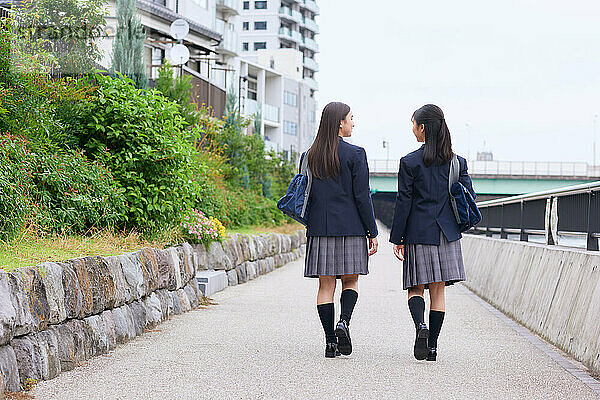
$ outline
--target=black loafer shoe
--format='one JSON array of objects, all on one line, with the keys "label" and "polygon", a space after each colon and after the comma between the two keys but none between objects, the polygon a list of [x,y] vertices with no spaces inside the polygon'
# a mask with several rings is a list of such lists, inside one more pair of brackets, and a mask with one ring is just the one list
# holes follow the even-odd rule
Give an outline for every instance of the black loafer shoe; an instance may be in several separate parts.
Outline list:
[{"label": "black loafer shoe", "polygon": [[426,360],[428,353],[428,349],[427,344],[429,335],[429,331],[425,323],[421,323],[416,330],[416,335],[414,347],[414,357],[418,360]]},{"label": "black loafer shoe", "polygon": [[336,343],[327,343],[326,346],[325,353],[325,357],[328,358],[334,358],[338,355],[339,355],[338,347]]},{"label": "black loafer shoe", "polygon": [[437,355],[437,349],[435,348],[429,348],[428,351],[427,357],[427,361],[436,361]]},{"label": "black loafer shoe", "polygon": [[335,330],[335,334],[338,340],[338,349],[342,355],[350,355],[352,352],[352,347],[349,330],[348,323],[343,319],[338,322]]}]

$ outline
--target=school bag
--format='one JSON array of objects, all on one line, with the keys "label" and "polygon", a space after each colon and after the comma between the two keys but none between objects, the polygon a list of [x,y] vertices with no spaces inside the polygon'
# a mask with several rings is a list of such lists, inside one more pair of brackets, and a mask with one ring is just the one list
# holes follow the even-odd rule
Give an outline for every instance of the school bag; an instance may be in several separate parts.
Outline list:
[{"label": "school bag", "polygon": [[460,165],[457,155],[454,155],[450,163],[449,186],[450,202],[458,224],[460,232],[464,232],[470,229],[480,222],[482,217],[473,197],[469,191],[459,181]]},{"label": "school bag", "polygon": [[297,221],[306,226],[307,222],[308,203],[312,181],[312,174],[308,166],[307,155],[305,151],[300,168],[300,173],[294,176],[285,195],[278,201],[277,206],[282,212]]}]

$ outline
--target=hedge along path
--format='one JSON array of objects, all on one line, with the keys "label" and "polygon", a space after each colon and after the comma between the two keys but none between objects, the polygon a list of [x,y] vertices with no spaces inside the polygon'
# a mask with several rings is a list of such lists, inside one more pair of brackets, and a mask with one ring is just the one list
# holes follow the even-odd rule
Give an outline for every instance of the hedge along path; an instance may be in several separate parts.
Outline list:
[{"label": "hedge along path", "polygon": [[234,235],[222,243],[214,242],[207,246],[186,243],[162,250],[149,248],[116,256],[78,258],[59,263],[47,262],[34,267],[24,267],[12,272],[0,272],[0,394],[6,391],[17,392],[28,386],[28,382],[52,379],[64,371],[71,370],[93,357],[107,353],[119,344],[123,344],[171,317],[211,303],[200,290],[195,277],[197,271],[211,269],[227,271],[229,286],[242,283],[280,267],[302,256],[305,251],[306,238],[304,229],[290,234]]}]

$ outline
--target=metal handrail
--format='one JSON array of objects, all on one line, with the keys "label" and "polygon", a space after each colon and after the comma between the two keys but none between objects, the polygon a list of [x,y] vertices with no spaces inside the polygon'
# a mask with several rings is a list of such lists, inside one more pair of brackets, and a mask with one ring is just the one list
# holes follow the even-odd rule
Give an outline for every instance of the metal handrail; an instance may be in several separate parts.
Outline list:
[{"label": "metal handrail", "polygon": [[500,232],[500,238],[507,239],[509,234],[520,234],[520,241],[528,241],[528,235],[545,236],[546,244],[555,245],[565,237],[578,238],[587,238],[586,250],[598,251],[600,234],[600,181],[589,183],[487,201],[476,203],[482,214],[482,221],[470,232],[477,233],[485,233],[488,237]]},{"label": "metal handrail", "polygon": [[520,203],[521,201],[528,200],[536,200],[551,197],[559,197],[583,193],[587,193],[595,189],[600,189],[600,181],[595,182],[569,186],[557,189],[553,189],[544,191],[536,192],[520,195],[497,199],[480,202],[476,204],[480,208],[497,205]]}]

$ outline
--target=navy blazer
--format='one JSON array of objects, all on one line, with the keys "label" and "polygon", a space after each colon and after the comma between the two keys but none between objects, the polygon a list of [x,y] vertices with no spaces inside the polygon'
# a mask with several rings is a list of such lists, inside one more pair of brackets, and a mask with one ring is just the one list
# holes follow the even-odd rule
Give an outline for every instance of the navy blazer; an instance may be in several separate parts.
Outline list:
[{"label": "navy blazer", "polygon": [[[455,241],[462,237],[454,214],[449,199],[448,181],[449,177],[450,163],[438,166],[434,165],[426,167],[423,161],[424,146],[401,159],[398,177],[398,190],[390,238],[390,242],[397,244],[415,244],[440,245],[440,228],[448,241]],[[458,156],[460,167],[459,182],[463,184],[475,198],[471,179],[468,173],[466,160],[462,157]]]},{"label": "navy blazer", "polygon": [[[307,236],[361,236],[376,237],[378,233],[374,215],[369,185],[369,173],[365,149],[348,143],[340,137],[337,151],[340,165],[340,172],[337,179],[319,179],[313,177],[308,206],[307,231]],[[301,163],[306,153],[301,156]]]}]

